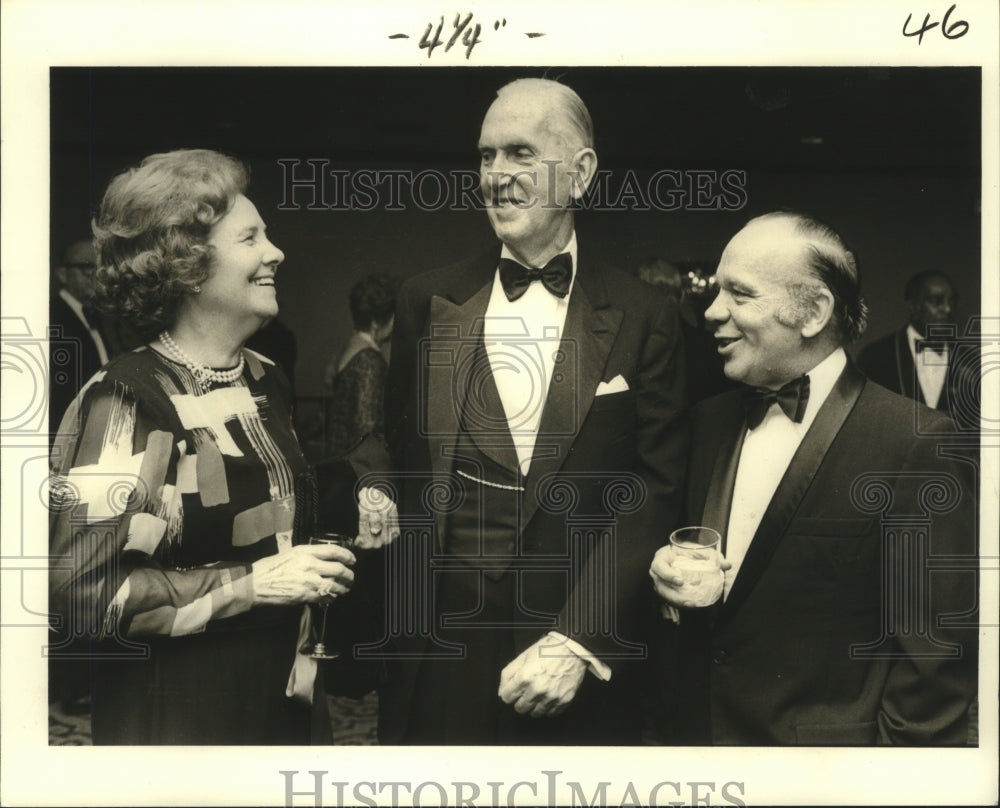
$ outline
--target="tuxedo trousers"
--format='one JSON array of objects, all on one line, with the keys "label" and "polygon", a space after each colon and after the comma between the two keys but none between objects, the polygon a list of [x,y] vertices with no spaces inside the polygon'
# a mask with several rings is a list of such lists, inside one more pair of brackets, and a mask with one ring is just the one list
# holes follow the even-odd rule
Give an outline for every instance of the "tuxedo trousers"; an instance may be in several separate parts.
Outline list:
[{"label": "tuxedo trousers", "polygon": [[486,456],[463,424],[455,449],[455,479],[461,504],[449,515],[443,546],[446,565],[432,577],[434,636],[461,654],[451,658],[433,658],[420,661],[411,713],[409,742],[427,744],[492,744],[511,737],[507,724],[514,711],[502,703],[498,694],[500,671],[515,657],[513,627],[516,616],[516,571],[507,570],[501,558],[514,557],[522,496],[519,474]]}]

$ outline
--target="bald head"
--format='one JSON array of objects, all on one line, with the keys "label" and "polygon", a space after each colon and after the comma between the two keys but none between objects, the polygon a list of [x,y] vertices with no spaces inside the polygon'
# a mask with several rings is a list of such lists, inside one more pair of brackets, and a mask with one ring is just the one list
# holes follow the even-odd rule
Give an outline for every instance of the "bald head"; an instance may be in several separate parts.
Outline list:
[{"label": "bald head", "polygon": [[821,283],[833,296],[835,306],[831,325],[841,343],[854,343],[861,337],[867,326],[867,307],[861,296],[859,267],[856,256],[843,239],[832,227],[817,219],[802,213],[780,211],[762,215],[752,220],[746,227],[772,225],[785,233],[790,244],[797,244],[802,251],[799,283],[808,287],[811,281]]},{"label": "bald head", "polygon": [[727,377],[758,388],[776,389],[814,367],[840,345],[864,328],[865,305],[860,300],[856,260],[837,234],[817,220],[798,214],[774,213],[753,220],[730,240],[724,251],[716,275],[720,291],[705,315],[715,334]]},{"label": "bald head", "polygon": [[584,103],[577,93],[567,86],[553,80],[536,78],[523,78],[512,81],[498,90],[494,107],[501,101],[505,110],[525,103],[547,111],[543,119],[549,131],[561,138],[568,148],[594,148],[594,136],[592,120]]}]

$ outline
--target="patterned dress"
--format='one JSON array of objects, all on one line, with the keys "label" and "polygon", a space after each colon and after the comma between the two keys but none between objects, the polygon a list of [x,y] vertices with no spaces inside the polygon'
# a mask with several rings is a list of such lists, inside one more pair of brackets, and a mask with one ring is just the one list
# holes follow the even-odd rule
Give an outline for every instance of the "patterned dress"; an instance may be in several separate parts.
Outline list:
[{"label": "patterned dress", "polygon": [[310,742],[310,721],[323,722],[305,702],[285,695],[294,666],[300,689],[310,689],[313,666],[297,651],[304,629],[303,606],[253,607],[252,562],[293,546],[297,489],[309,473],[292,427],[288,383],[269,361],[248,350],[243,376],[234,383],[214,383],[204,392],[187,368],[146,347],[113,360],[88,383],[66,416],[54,449],[51,485],[52,609],[66,618],[71,640],[90,646],[93,737],[95,744],[270,744]]},{"label": "patterned dress", "polygon": [[364,348],[356,353],[333,379],[331,397],[328,403],[327,428],[327,457],[341,457],[368,434],[373,432],[381,434],[383,418],[383,402],[387,364],[381,353],[373,348]]}]

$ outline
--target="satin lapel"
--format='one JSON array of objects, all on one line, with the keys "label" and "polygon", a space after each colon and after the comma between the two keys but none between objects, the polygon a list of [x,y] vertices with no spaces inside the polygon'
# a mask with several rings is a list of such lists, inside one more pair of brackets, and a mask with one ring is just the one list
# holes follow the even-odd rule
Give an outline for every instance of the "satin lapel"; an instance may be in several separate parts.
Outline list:
[{"label": "satin lapel", "polygon": [[915,399],[923,403],[923,395],[916,377],[916,370],[905,329],[896,332],[895,345],[896,364],[903,396]]},{"label": "satin lapel", "polygon": [[951,414],[951,402],[961,385],[961,381],[957,369],[957,345],[949,345],[945,381],[937,405],[935,409],[954,418]]},{"label": "satin lapel", "polygon": [[[432,474],[438,482],[448,483],[453,465],[453,451],[459,426],[458,416],[465,404],[465,399],[469,386],[461,369],[474,367],[475,354],[482,339],[483,320],[492,286],[488,283],[461,305],[435,295],[431,298],[428,340],[418,359],[422,364],[420,378],[426,383],[426,395],[421,394],[418,400],[427,404],[426,417],[419,420],[426,426]],[[437,513],[438,538],[444,540],[444,514]]]},{"label": "satin lapel", "polygon": [[732,418],[721,421],[717,434],[722,433],[717,444],[706,449],[714,452],[715,460],[711,476],[707,483],[707,490],[700,525],[716,529],[723,538],[723,552],[725,552],[725,544],[740,453],[746,433],[746,424],[745,415],[739,404],[738,398],[734,397],[735,406]]},{"label": "satin lapel", "polygon": [[794,456],[764,514],[729,594],[720,612],[721,618],[737,609],[753,589],[785,533],[791,520],[812,482],[827,452],[844,422],[853,408],[864,386],[864,377],[852,364],[848,364],[821,408]]},{"label": "satin lapel", "polygon": [[[694,493],[703,492],[704,498],[699,525],[710,527],[718,531],[722,537],[721,551],[725,554],[728,528],[739,458],[746,432],[745,412],[738,396],[733,396],[729,411],[712,415],[718,426],[711,434],[714,439],[710,445],[693,447],[697,451],[713,457],[714,461],[702,464],[701,468],[711,468],[708,479],[690,479],[688,483]],[[720,614],[721,603],[717,603],[704,612],[709,626],[714,626]],[[696,518],[697,504],[697,500],[690,503],[690,518]]]},{"label": "satin lapel", "polygon": [[595,299],[604,300],[602,279],[593,273],[585,274],[583,264],[571,295],[560,346],[562,361],[556,365],[547,395],[532,459],[525,485],[524,524],[528,524],[538,508],[538,481],[561,469],[593,401],[595,392],[602,378],[609,353],[618,334],[623,315],[621,310],[595,304],[584,287],[593,290]]}]

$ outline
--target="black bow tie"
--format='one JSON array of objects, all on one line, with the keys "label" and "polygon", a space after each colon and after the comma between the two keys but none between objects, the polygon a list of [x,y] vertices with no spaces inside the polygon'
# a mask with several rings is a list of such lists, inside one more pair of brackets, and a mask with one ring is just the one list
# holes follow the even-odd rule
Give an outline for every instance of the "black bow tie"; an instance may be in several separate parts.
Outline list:
[{"label": "black bow tie", "polygon": [[551,294],[563,299],[568,293],[572,277],[572,256],[568,253],[563,253],[554,257],[542,269],[530,269],[509,258],[501,258],[499,265],[500,278],[506,295],[509,301],[515,301],[524,295],[531,283],[538,280]]},{"label": "black bow tie", "polygon": [[943,353],[945,349],[945,342],[925,339],[916,340],[915,350],[917,354],[929,349],[939,354]]},{"label": "black bow tie", "polygon": [[789,419],[796,423],[802,423],[809,397],[809,377],[804,375],[786,384],[776,391],[749,389],[745,393],[744,404],[746,409],[748,428],[753,429],[760,425],[772,404],[778,403],[782,410]]}]

